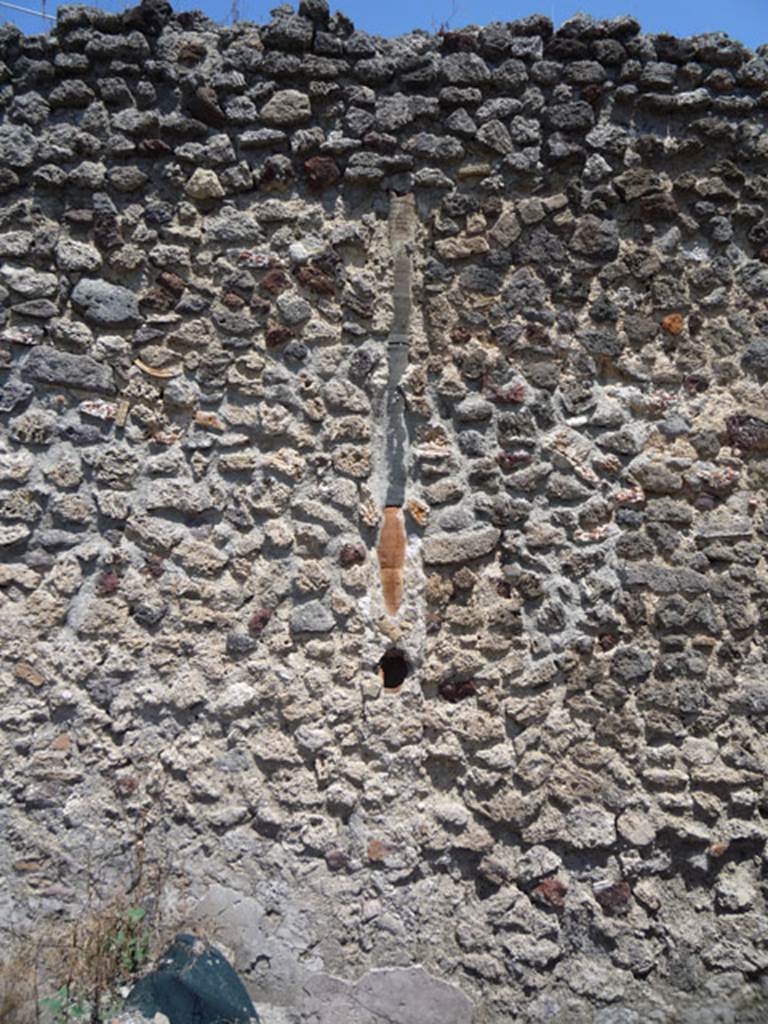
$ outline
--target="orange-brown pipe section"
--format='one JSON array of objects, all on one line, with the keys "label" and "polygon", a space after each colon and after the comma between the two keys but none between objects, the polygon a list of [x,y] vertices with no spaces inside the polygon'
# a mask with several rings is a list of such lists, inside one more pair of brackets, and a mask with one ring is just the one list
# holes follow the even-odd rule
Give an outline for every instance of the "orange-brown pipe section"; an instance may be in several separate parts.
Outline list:
[{"label": "orange-brown pipe section", "polygon": [[396,614],[400,606],[403,597],[406,542],[405,523],[402,508],[395,506],[387,506],[384,510],[384,520],[377,548],[385,607],[390,615]]}]

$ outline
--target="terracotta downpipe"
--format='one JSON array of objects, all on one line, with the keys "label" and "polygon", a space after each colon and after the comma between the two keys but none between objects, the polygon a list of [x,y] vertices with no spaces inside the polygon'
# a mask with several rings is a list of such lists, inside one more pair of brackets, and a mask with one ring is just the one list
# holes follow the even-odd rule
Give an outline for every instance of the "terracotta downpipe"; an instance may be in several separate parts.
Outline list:
[{"label": "terracotta downpipe", "polygon": [[384,520],[377,548],[385,607],[390,615],[396,614],[402,601],[404,582],[404,570],[406,546],[405,523],[402,508],[395,506],[387,506],[384,510]]},{"label": "terracotta downpipe", "polygon": [[389,616],[397,613],[403,599],[406,544],[405,522],[402,510],[406,488],[406,448],[407,444],[406,411],[401,382],[407,368],[411,335],[412,287],[412,258],[410,248],[415,238],[416,226],[415,197],[411,194],[392,198],[389,217],[390,245],[393,262],[393,316],[387,347],[389,376],[387,385],[385,442],[386,492],[383,523],[377,547],[384,603]]}]

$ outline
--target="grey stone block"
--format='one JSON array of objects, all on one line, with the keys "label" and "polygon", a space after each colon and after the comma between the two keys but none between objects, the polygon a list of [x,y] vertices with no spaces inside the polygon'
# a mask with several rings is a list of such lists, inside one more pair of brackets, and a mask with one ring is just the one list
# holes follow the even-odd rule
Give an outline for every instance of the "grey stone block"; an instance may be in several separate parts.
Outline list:
[{"label": "grey stone block", "polygon": [[23,376],[39,383],[62,385],[84,390],[95,391],[111,394],[116,391],[112,369],[98,362],[90,356],[63,352],[48,346],[40,346],[31,352],[22,369]]},{"label": "grey stone block", "polygon": [[327,633],[335,628],[335,619],[330,610],[317,599],[295,608],[291,614],[290,625],[291,631],[295,633],[305,632],[310,633]]},{"label": "grey stone block", "polygon": [[33,392],[33,386],[28,383],[23,383],[11,380],[0,389],[0,412],[9,412],[30,398]]},{"label": "grey stone block", "polygon": [[141,320],[137,295],[126,288],[100,280],[84,278],[74,288],[71,296],[73,304],[88,322],[101,326],[109,327],[138,325]]},{"label": "grey stone block", "polygon": [[271,98],[262,108],[260,113],[263,121],[271,125],[295,125],[308,121],[311,116],[311,107],[309,98],[304,94],[295,90],[284,90],[274,94]]},{"label": "grey stone block", "polygon": [[475,559],[488,554],[493,550],[500,538],[500,529],[490,526],[475,530],[469,530],[453,534],[440,534],[425,539],[422,550],[424,562],[428,564],[448,564]]},{"label": "grey stone block", "polygon": [[622,571],[621,575],[624,585],[628,587],[638,586],[646,587],[656,593],[663,594],[668,594],[680,592],[703,593],[710,589],[710,582],[704,574],[688,569],[670,569],[660,566],[647,564],[643,565],[628,567]]}]

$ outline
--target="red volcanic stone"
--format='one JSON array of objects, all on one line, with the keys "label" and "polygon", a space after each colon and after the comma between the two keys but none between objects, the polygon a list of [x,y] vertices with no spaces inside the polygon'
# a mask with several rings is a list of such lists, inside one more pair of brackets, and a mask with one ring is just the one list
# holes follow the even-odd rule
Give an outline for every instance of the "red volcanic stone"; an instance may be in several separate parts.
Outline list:
[{"label": "red volcanic stone", "polygon": [[477,37],[469,33],[455,32],[442,32],[442,41],[441,48],[443,53],[473,52],[477,50],[478,46],[478,42]]},{"label": "red volcanic stone", "polygon": [[256,610],[251,616],[248,623],[248,631],[253,636],[259,636],[263,630],[271,619],[273,613],[271,608],[262,607]]},{"label": "red volcanic stone", "polygon": [[223,305],[232,310],[241,310],[246,304],[245,300],[235,292],[229,291],[222,296],[221,301]]},{"label": "red volcanic stone", "polygon": [[266,333],[266,343],[268,347],[273,348],[286,343],[293,337],[292,333],[288,328],[281,326],[273,326],[268,329]]},{"label": "red volcanic stone", "polygon": [[565,904],[565,896],[567,892],[567,884],[556,878],[546,878],[532,890],[532,895],[537,902],[558,909],[562,909]]},{"label": "red volcanic stone", "polygon": [[118,591],[120,584],[120,576],[113,570],[107,570],[100,576],[96,586],[97,592],[100,596],[110,596]]},{"label": "red volcanic stone", "polygon": [[334,280],[328,275],[318,268],[314,266],[305,266],[298,269],[295,276],[302,285],[319,294],[328,295],[334,294],[336,288]]},{"label": "red volcanic stone", "polygon": [[394,852],[392,848],[382,840],[376,839],[370,839],[368,843],[367,852],[369,862],[376,863],[383,863],[389,855]]},{"label": "red volcanic stone", "polygon": [[278,295],[291,285],[288,277],[281,269],[274,269],[267,272],[261,281],[259,287],[263,290],[273,295]]},{"label": "red volcanic stone", "polygon": [[180,297],[184,292],[186,285],[185,281],[177,274],[171,271],[164,271],[158,275],[158,284],[176,297]]},{"label": "red volcanic stone", "polygon": [[366,561],[367,555],[365,548],[359,544],[346,544],[340,549],[338,558],[341,566],[347,568],[357,564],[361,564]]},{"label": "red volcanic stone", "polygon": [[337,849],[330,849],[325,854],[325,861],[330,871],[337,872],[346,869],[349,865],[349,857],[344,851]]},{"label": "red volcanic stone", "polygon": [[593,890],[596,899],[602,908],[608,913],[621,914],[627,911],[632,895],[631,887],[626,881],[594,883]]},{"label": "red volcanic stone", "polygon": [[330,157],[315,156],[304,162],[304,169],[308,185],[313,191],[320,192],[332,187],[340,180],[341,173],[336,161]]},{"label": "red volcanic stone", "polygon": [[155,138],[145,138],[139,145],[138,149],[144,155],[153,157],[157,157],[167,155],[173,151],[171,146],[162,140]]}]

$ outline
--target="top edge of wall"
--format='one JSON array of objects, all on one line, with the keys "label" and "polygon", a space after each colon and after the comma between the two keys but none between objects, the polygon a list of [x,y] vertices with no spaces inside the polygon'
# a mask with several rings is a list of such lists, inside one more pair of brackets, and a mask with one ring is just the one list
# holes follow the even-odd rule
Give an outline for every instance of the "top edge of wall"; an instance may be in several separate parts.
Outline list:
[{"label": "top edge of wall", "polygon": [[[310,31],[303,46],[298,31],[292,40],[264,39],[266,48],[299,51],[313,49],[314,35],[319,31],[342,41],[345,56],[362,58],[380,54],[404,42],[418,40],[446,53],[478,51],[492,56],[493,42],[487,38],[493,31],[501,29],[516,35],[591,42],[600,39],[624,40],[641,37],[653,42],[663,42],[666,49],[685,48],[684,60],[698,60],[721,66],[736,66],[756,56],[768,58],[768,41],[752,49],[722,30],[683,36],[666,33],[643,33],[640,22],[630,14],[602,20],[581,12],[566,20],[556,29],[551,17],[541,14],[531,14],[519,19],[467,25],[433,31],[419,28],[394,36],[382,36],[357,28],[349,17],[338,11],[331,15],[327,0],[301,0],[297,10],[290,4],[283,4],[271,10],[272,18],[269,22],[238,21],[231,25],[216,21],[200,11],[176,11],[164,0],[145,0],[117,14],[82,4],[60,5],[48,31],[27,34],[11,21],[0,23],[0,50],[15,38],[57,37],[61,33],[84,28],[107,33],[137,30],[147,35],[159,35],[166,26],[173,25],[184,31],[209,31],[233,38],[259,29],[274,34],[278,24],[291,20],[296,25],[304,23]],[[29,15],[37,12],[24,8]]]}]

